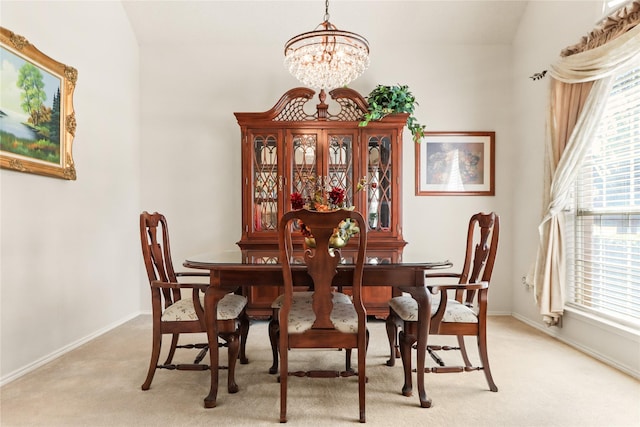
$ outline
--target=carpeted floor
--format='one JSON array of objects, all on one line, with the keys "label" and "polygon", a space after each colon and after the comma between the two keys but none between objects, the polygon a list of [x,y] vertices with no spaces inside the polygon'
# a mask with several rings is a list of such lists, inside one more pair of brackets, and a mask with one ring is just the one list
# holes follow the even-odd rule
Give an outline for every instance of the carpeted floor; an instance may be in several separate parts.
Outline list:
[{"label": "carpeted floor", "polygon": [[[640,382],[510,317],[491,317],[489,327],[489,352],[494,379],[499,388],[497,393],[489,392],[482,372],[427,375],[427,392],[433,400],[432,408],[420,408],[417,396],[403,397],[400,393],[402,385],[402,366],[399,360],[395,367],[387,367],[388,349],[384,321],[369,321],[371,338],[367,359],[367,424],[377,426],[419,425],[440,426],[640,426]],[[3,387],[0,391],[0,423],[3,427],[24,426],[183,426],[217,425],[260,426],[278,424],[279,408],[279,386],[274,375],[268,375],[271,358],[266,321],[252,321],[248,349],[249,365],[238,365],[236,378],[241,390],[232,396],[226,392],[226,370],[220,373],[221,385],[216,409],[204,409],[203,400],[208,391],[208,372],[158,371],[150,390],[140,391],[147,369],[151,340],[151,316],[141,316]],[[358,424],[357,378],[310,379],[293,377],[289,382],[289,426],[334,426]],[[290,357],[291,369],[305,369],[304,361],[316,366],[343,367],[343,352],[314,350],[293,352]],[[176,360],[189,361],[194,353],[188,350],[187,357]],[[475,350],[474,343],[468,342],[469,349]]]}]

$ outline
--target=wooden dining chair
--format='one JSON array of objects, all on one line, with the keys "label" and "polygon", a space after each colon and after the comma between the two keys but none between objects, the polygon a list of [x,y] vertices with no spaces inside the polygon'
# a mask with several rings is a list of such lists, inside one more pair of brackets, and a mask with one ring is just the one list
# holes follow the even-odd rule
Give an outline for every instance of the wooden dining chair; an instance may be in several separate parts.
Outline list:
[{"label": "wooden dining chair", "polygon": [[[147,376],[141,388],[145,391],[149,389],[157,369],[182,370],[208,370],[211,366],[201,363],[209,348],[207,343],[178,345],[180,334],[206,333],[202,291],[208,286],[208,282],[192,283],[182,283],[183,277],[208,277],[210,273],[186,272],[175,272],[172,263],[166,217],[158,213],[151,214],[145,211],[140,216],[140,233],[143,257],[151,290],[153,327],[152,352]],[[218,303],[217,313],[219,337],[225,342],[218,345],[228,347],[228,391],[233,394],[239,390],[235,380],[235,369],[236,361],[239,357],[242,364],[249,363],[245,353],[249,324],[249,319],[246,313],[247,297],[230,293],[224,296]],[[192,364],[172,364],[176,349],[200,349]],[[163,335],[171,335],[172,339],[166,360],[163,364],[158,364]],[[181,293],[182,289],[190,289],[192,297],[183,297]]]},{"label": "wooden dining chair", "polygon": [[[438,366],[425,368],[425,372],[444,373],[483,370],[490,390],[494,392],[499,391],[491,375],[487,348],[487,304],[489,287],[497,250],[499,233],[499,216],[494,213],[479,213],[472,216],[469,222],[464,264],[460,273],[426,273],[426,279],[441,279],[452,278],[457,279],[458,284],[427,284],[433,295],[432,304],[432,313],[429,330],[429,337],[436,335],[457,336],[458,346],[447,346],[427,345],[427,351]],[[390,358],[386,365],[393,366],[399,353],[403,364],[405,381],[402,392],[407,396],[411,395],[411,349],[417,340],[417,330],[418,306],[415,300],[409,296],[393,297],[389,302],[390,314],[386,321],[387,333],[390,346]],[[476,337],[480,362],[479,366],[473,366],[468,356],[464,339],[465,335]],[[448,366],[436,351],[458,350],[465,365]]]},{"label": "wooden dining chair", "polygon": [[[280,220],[278,229],[280,258],[282,266],[284,289],[284,297],[279,313],[280,396],[280,422],[287,422],[287,397],[288,379],[289,375],[314,377],[343,376],[355,375],[354,372],[321,371],[289,372],[288,358],[290,349],[300,348],[343,349],[357,349],[357,364],[359,407],[359,422],[365,422],[365,365],[367,340],[366,313],[361,296],[362,280],[367,240],[366,224],[361,214],[355,211],[343,210],[320,212],[303,209],[286,212]],[[340,249],[331,248],[329,241],[339,223],[348,218],[355,220],[361,232],[350,239],[357,241],[357,251],[354,261],[353,277],[351,281],[353,300],[348,302],[335,301],[333,294],[334,281],[341,258]],[[315,239],[315,248],[304,248],[303,258],[306,271],[313,284],[313,293],[309,299],[298,298],[295,302],[293,297],[295,284],[292,273],[293,247],[291,243],[292,223],[296,220],[303,222]]]}]

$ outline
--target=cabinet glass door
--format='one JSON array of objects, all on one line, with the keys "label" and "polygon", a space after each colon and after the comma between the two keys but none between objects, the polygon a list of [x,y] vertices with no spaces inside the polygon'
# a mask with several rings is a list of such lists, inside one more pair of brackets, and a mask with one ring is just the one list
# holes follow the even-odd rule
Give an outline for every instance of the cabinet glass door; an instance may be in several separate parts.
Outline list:
[{"label": "cabinet glass door", "polygon": [[[301,194],[305,200],[312,198],[317,187],[323,183],[319,169],[320,156],[318,142],[318,134],[311,131],[307,133],[295,133],[291,135],[293,157],[291,163],[291,185],[290,189],[291,193],[297,192]],[[285,210],[291,209],[290,200],[285,200]]]},{"label": "cabinet glass door", "polygon": [[354,135],[350,134],[328,134],[328,163],[326,185],[331,188],[336,187],[341,188],[345,190],[345,206],[351,206],[355,205],[354,196],[354,173]]},{"label": "cabinet glass door", "polygon": [[367,188],[367,219],[371,231],[389,231],[393,220],[391,206],[393,197],[392,190],[392,179],[394,179],[393,173],[392,162],[393,155],[392,150],[391,136],[387,134],[379,135],[370,134],[365,136],[367,142],[366,147],[366,156],[367,174],[366,178],[369,185]]},{"label": "cabinet glass door", "polygon": [[261,134],[256,133],[251,135],[253,147],[252,169],[253,173],[253,232],[275,231],[277,229],[278,213],[278,193],[282,186],[280,176],[278,170],[278,150],[277,135],[265,133]]}]

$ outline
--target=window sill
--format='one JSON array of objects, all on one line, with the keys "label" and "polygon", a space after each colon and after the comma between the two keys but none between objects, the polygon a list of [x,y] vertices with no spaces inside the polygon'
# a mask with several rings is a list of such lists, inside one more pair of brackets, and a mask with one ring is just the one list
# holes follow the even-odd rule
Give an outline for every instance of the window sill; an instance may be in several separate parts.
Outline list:
[{"label": "window sill", "polygon": [[571,317],[612,333],[619,335],[626,338],[631,338],[640,342],[640,329],[636,327],[596,315],[592,313],[573,306],[565,306],[565,316],[568,315],[570,319]]}]

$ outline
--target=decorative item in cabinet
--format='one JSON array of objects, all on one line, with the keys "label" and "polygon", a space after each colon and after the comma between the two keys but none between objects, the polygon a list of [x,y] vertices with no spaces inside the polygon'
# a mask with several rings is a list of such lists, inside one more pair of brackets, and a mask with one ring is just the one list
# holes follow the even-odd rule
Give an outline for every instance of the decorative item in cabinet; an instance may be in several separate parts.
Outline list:
[{"label": "decorative item in cabinet", "polygon": [[398,173],[392,162],[392,145],[391,140],[392,136],[388,134],[371,134],[367,133],[367,142],[366,146],[367,152],[367,179],[370,184],[368,191],[368,204],[367,209],[369,226],[371,230],[391,232],[391,226],[394,215],[392,208],[393,207],[392,200],[393,184],[394,173]]},{"label": "decorative item in cabinet", "polygon": [[[293,192],[305,192],[305,183],[311,180],[329,188],[338,187],[345,191],[345,205],[354,206],[368,221],[369,228],[368,251],[381,259],[400,260],[405,243],[402,234],[402,134],[409,114],[391,114],[364,127],[358,126],[368,109],[367,101],[356,91],[346,88],[335,89],[329,92],[330,100],[324,90],[320,91],[314,111],[306,106],[316,93],[309,88],[294,88],[285,93],[269,111],[254,113],[234,113],[241,128],[242,154],[242,234],[238,244],[245,255],[251,252],[278,249],[276,224],[283,213],[291,209],[290,199]],[[388,310],[385,303],[369,306],[365,298],[365,304],[376,316],[386,316]],[[378,288],[370,290],[382,301],[391,297],[391,289]],[[371,184],[363,191],[357,191],[357,185],[362,179]],[[249,296],[249,313],[258,308]],[[293,243],[302,247],[302,235]]]}]

